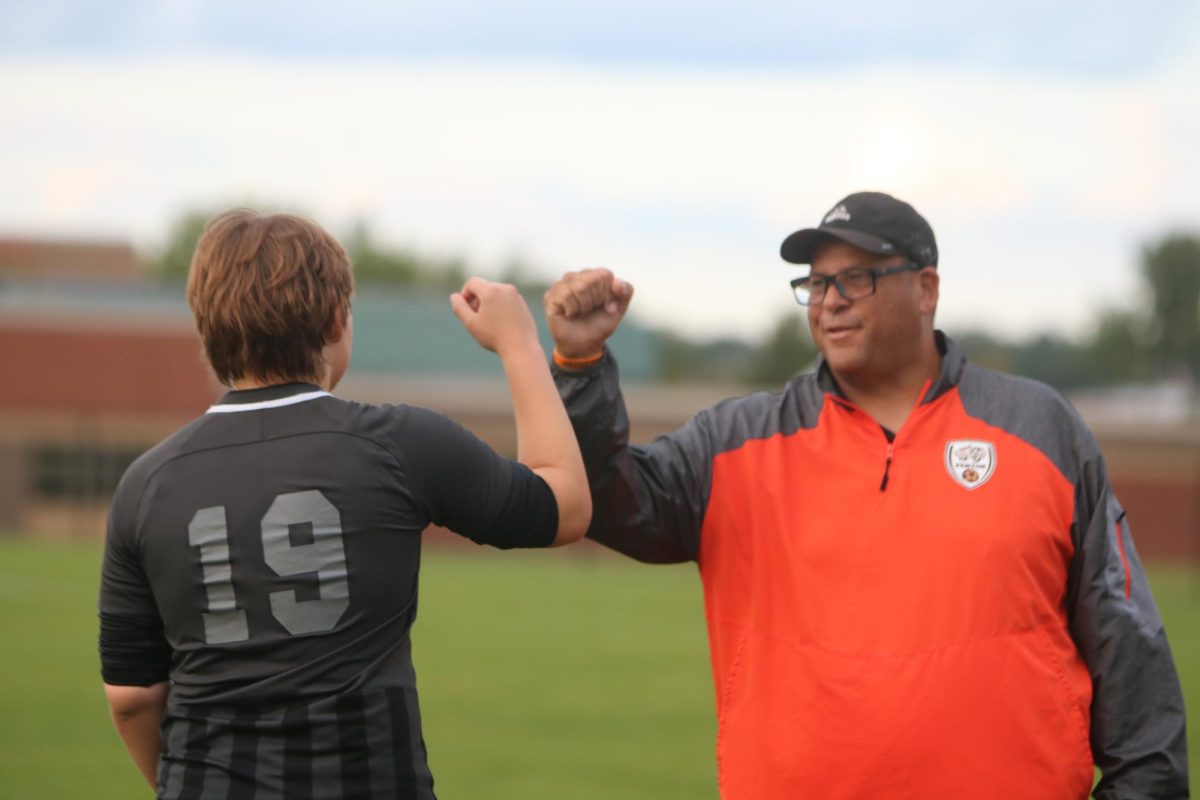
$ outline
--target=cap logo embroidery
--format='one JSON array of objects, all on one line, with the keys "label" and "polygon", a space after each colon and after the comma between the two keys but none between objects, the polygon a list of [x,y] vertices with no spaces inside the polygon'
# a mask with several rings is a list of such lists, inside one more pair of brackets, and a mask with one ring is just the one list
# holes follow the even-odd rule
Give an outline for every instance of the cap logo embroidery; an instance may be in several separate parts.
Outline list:
[{"label": "cap logo embroidery", "polygon": [[952,440],[947,443],[945,451],[945,466],[951,477],[964,488],[971,490],[978,488],[988,481],[995,470],[997,460],[995,444],[980,440]]},{"label": "cap logo embroidery", "polygon": [[839,204],[824,217],[823,224],[827,225],[837,221],[850,221],[851,215],[843,204]]}]

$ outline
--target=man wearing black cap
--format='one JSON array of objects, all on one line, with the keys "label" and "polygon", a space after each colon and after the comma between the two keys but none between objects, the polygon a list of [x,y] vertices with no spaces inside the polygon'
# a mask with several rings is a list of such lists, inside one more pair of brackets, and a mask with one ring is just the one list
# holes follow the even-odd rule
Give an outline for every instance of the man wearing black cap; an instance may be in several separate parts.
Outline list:
[{"label": "man wearing black cap", "polygon": [[781,256],[812,270],[791,282],[821,354],[816,371],[796,377],[778,394],[763,392],[727,401],[697,414],[685,427],[646,446],[632,445],[615,360],[605,344],[627,310],[633,288],[604,269],[566,274],[544,298],[555,348],[555,376],[580,443],[592,489],[594,514],[589,536],[640,561],[664,563],[696,560],[702,579],[717,701],[719,786],[723,798],[1086,798],[1096,766],[1102,771],[1097,799],[1187,797],[1185,726],[1180,686],[1158,614],[1095,441],[1068,403],[1046,386],[976,367],[933,324],[939,289],[937,244],[930,226],[910,205],[880,192],[859,192],[842,199],[815,226],[786,238]]}]

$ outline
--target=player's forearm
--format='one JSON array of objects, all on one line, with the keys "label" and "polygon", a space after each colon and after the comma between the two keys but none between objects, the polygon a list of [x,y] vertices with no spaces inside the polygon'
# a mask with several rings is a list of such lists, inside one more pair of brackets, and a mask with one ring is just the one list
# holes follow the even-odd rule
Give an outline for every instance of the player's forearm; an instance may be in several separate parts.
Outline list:
[{"label": "player's forearm", "polygon": [[105,689],[114,725],[137,767],[152,788],[156,786],[157,761],[162,749],[160,730],[166,704],[168,684],[164,682],[147,687],[106,685]]},{"label": "player's forearm", "polygon": [[544,353],[535,341],[528,346],[501,354],[512,397],[518,442],[518,460],[527,465],[546,481],[555,495],[559,509],[559,524],[555,545],[577,541],[585,534],[591,517],[591,499],[583,464],[573,430],[550,373]]}]

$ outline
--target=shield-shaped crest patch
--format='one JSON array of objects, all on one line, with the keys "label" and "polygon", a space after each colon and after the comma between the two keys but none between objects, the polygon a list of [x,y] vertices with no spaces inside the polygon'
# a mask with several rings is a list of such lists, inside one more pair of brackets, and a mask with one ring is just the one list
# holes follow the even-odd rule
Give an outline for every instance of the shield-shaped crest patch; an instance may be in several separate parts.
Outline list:
[{"label": "shield-shaped crest patch", "polygon": [[995,445],[991,442],[979,440],[952,440],[947,443],[945,451],[945,464],[948,472],[955,481],[966,489],[976,489],[985,484],[995,471],[997,458]]}]

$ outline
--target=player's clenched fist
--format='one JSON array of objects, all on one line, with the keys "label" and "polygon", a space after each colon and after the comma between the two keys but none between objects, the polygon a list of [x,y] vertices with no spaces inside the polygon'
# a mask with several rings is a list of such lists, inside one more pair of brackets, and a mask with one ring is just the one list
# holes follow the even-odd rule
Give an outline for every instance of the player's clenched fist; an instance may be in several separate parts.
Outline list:
[{"label": "player's clenched fist", "polygon": [[491,282],[478,277],[468,279],[461,290],[451,295],[450,302],[454,313],[466,329],[481,346],[502,356],[513,349],[523,347],[540,347],[537,337],[536,327],[525,301],[516,288],[509,284]]},{"label": "player's clenched fist", "polygon": [[596,268],[575,272],[568,272],[545,293],[544,302],[549,328],[559,355],[571,359],[588,359],[601,353],[605,342],[617,328],[627,309],[633,294],[632,285],[615,277],[609,269]]}]

